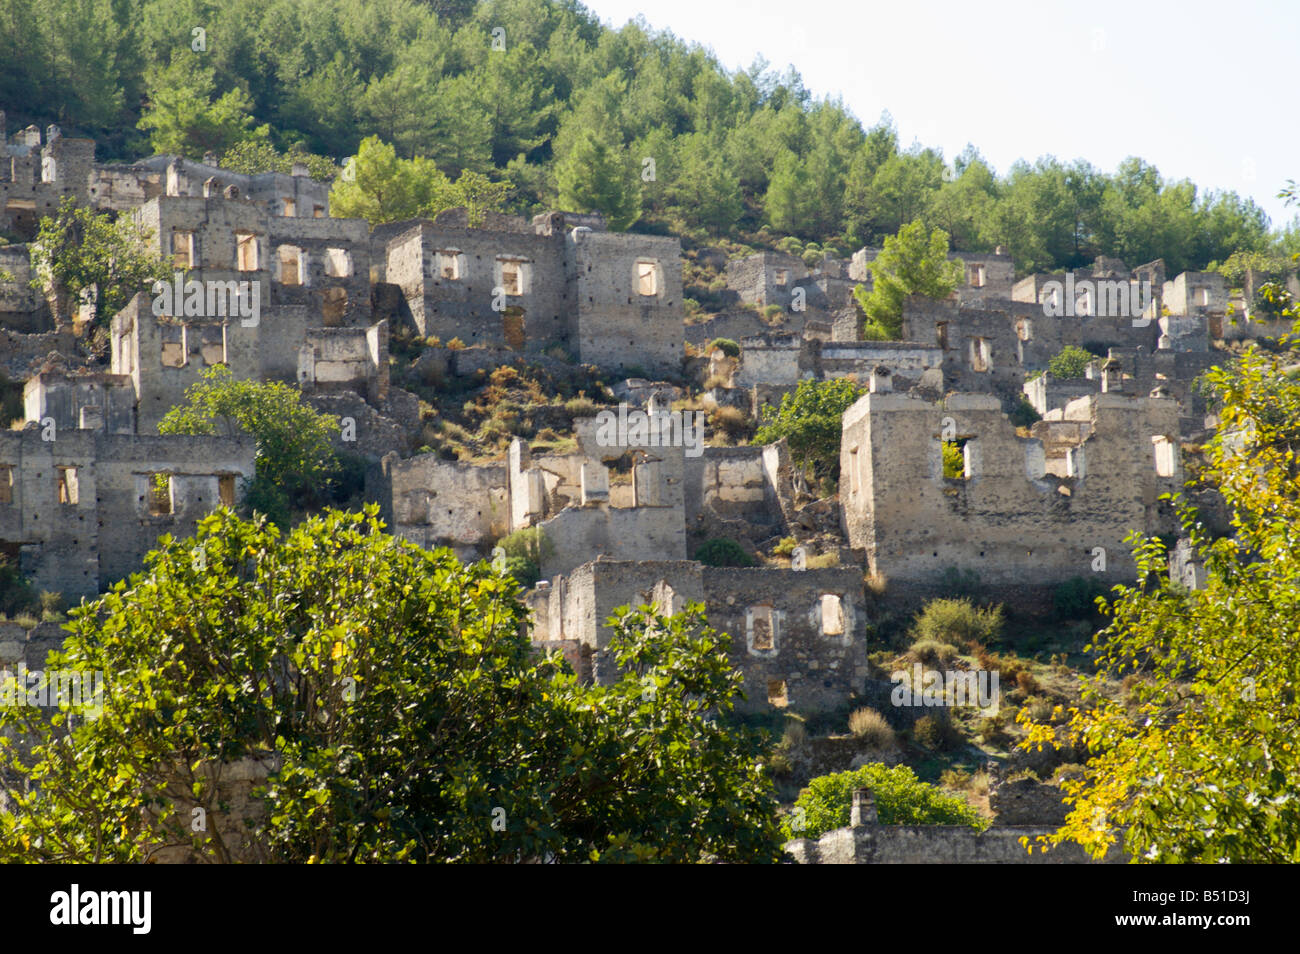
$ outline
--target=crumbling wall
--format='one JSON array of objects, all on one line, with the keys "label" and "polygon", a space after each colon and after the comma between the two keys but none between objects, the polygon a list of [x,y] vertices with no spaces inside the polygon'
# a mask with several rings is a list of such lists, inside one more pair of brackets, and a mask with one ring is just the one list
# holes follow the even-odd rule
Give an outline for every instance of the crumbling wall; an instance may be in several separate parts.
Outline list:
[{"label": "crumbling wall", "polygon": [[680,239],[675,236],[656,236],[575,229],[568,235],[564,246],[572,307],[568,342],[580,361],[604,368],[639,369],[650,374],[679,374],[684,356],[684,321]]},{"label": "crumbling wall", "polygon": [[391,485],[391,509],[394,534],[426,548],[449,546],[464,548],[477,547],[506,534],[508,528],[506,467],[502,465],[483,465],[441,460],[436,454],[422,454],[406,460],[390,455],[383,460],[383,470]]},{"label": "crumbling wall", "polygon": [[731,634],[731,662],[743,675],[746,698],[739,708],[743,711],[762,711],[787,706],[806,712],[834,709],[846,703],[850,693],[859,689],[867,674],[866,646],[867,616],[861,570],[853,566],[799,571],[780,568],[702,568],[704,598],[711,627]]},{"label": "crumbling wall", "polygon": [[[867,394],[845,413],[841,451],[841,493],[843,520],[851,546],[865,548],[870,570],[887,578],[919,582],[936,582],[949,566],[975,570],[983,582],[1009,584],[1031,579],[1043,584],[1093,574],[1111,582],[1129,578],[1134,569],[1124,538],[1132,529],[1156,534],[1172,529],[1172,513],[1158,497],[1181,487],[1176,403],[1166,398],[1137,398],[1107,392],[1069,404],[1059,421],[1035,426],[1033,437],[1020,437],[992,396],[952,395],[942,406],[898,394]],[[941,447],[945,439],[962,442],[967,477],[944,477]],[[1095,570],[1098,546],[1105,552],[1104,569]]]}]

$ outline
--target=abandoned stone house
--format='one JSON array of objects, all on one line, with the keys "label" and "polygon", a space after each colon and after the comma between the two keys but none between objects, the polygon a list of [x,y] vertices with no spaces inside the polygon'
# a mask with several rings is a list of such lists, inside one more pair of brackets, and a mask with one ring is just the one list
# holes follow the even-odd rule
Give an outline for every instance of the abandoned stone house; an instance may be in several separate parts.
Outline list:
[{"label": "abandoned stone house", "polygon": [[599,218],[554,212],[536,217],[531,224],[517,216],[488,214],[480,227],[470,227],[462,210],[449,210],[432,221],[416,221],[387,241],[385,281],[401,288],[411,320],[421,334],[532,353],[565,346],[579,361],[613,369],[639,368],[655,374],[678,374],[684,351],[680,242],[678,238],[607,232]]},{"label": "abandoned stone house", "polygon": [[744,676],[745,700],[739,705],[743,712],[796,705],[804,713],[834,708],[861,686],[867,674],[866,646],[867,618],[861,570],[852,567],[800,570],[776,568],[716,568],[685,560],[596,560],[587,562],[533,590],[527,597],[533,620],[532,639],[539,644],[565,649],[567,658],[579,660],[578,671],[603,684],[617,678],[617,667],[608,646],[613,632],[605,621],[621,606],[653,605],[662,615],[679,612],[690,604],[703,603],[710,626],[731,636],[729,659]]},{"label": "abandoned stone house", "polygon": [[[936,584],[950,568],[977,571],[982,582],[1000,585],[1044,585],[1091,574],[1109,583],[1132,578],[1134,568],[1124,539],[1132,530],[1156,535],[1176,531],[1173,513],[1160,496],[1182,488],[1177,404],[1161,389],[1146,398],[1109,392],[1085,396],[1049,413],[1023,437],[1006,417],[996,396],[952,393],[941,403],[890,392],[884,384],[855,403],[844,416],[840,484],[844,530],[852,546],[865,550],[868,571],[891,582]],[[963,457],[962,475],[944,476],[944,443],[955,445]]]},{"label": "abandoned stone house", "polygon": [[60,592],[69,599],[92,596],[139,569],[144,555],[156,546],[160,534],[190,535],[198,519],[219,505],[235,506],[244,480],[252,477],[255,448],[249,439],[142,436],[109,427],[101,406],[83,405],[78,428],[54,428],[31,422],[21,431],[0,431],[0,552],[17,563],[35,589]]}]

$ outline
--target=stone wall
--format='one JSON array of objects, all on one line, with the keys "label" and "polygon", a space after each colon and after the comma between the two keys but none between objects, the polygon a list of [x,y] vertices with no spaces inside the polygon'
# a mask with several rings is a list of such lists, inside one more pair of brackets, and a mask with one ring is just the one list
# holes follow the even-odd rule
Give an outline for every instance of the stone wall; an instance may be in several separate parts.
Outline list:
[{"label": "stone wall", "polygon": [[[1020,437],[991,395],[951,395],[943,405],[894,394],[867,394],[845,413],[841,455],[841,495],[845,532],[852,546],[865,548],[870,570],[889,579],[933,583],[951,566],[976,570],[984,582],[1010,584],[1032,579],[1042,585],[1092,573],[1097,546],[1105,550],[1106,568],[1098,577],[1112,582],[1128,578],[1134,568],[1123,538],[1133,529],[1155,534],[1172,530],[1172,513],[1158,497],[1181,486],[1176,402],[1105,393],[1075,401],[1054,421],[1039,422],[1031,437]],[[945,432],[962,446],[968,477],[948,478],[943,473],[942,448]]]},{"label": "stone wall", "polygon": [[652,375],[679,375],[684,355],[684,322],[680,240],[676,237],[573,230],[564,243],[572,309],[568,336],[571,348],[580,361],[608,369],[640,369]]},{"label": "stone wall", "polygon": [[603,624],[617,607],[656,603],[663,613],[680,612],[688,603],[704,602],[709,625],[731,637],[729,656],[732,666],[744,674],[746,699],[740,704],[741,711],[756,712],[788,706],[807,712],[837,708],[866,676],[866,608],[861,573],[855,567],[800,571],[775,568],[730,569],[706,567],[694,561],[615,561],[602,559],[584,564],[530,595],[534,613],[533,641],[573,639],[590,649],[593,678],[609,682],[618,675],[606,650],[612,632]]},{"label": "stone wall", "polygon": [[[244,480],[252,477],[255,448],[250,440],[190,436],[148,437],[76,430],[58,432],[55,440],[42,440],[42,429],[32,422],[21,431],[0,432],[0,546],[19,553],[20,565],[35,589],[60,592],[70,598],[93,595],[138,569],[142,558],[164,532],[180,538],[192,533],[196,521],[226,499],[237,503]],[[157,497],[152,490],[155,474],[163,474],[164,491]]]},{"label": "stone wall", "polygon": [[405,460],[391,454],[383,460],[383,470],[389,482],[390,494],[386,509],[391,515],[393,533],[423,547],[451,546],[466,549],[479,546],[505,535],[508,528],[506,465],[480,465],[442,460],[435,454],[422,454]]}]

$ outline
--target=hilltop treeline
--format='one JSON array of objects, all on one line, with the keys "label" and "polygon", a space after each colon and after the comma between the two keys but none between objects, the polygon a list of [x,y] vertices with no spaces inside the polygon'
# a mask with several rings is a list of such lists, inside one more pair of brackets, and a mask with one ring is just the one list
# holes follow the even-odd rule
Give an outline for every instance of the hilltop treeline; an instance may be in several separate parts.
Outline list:
[{"label": "hilltop treeline", "polygon": [[1296,228],[1271,233],[1262,209],[1234,193],[1201,192],[1189,181],[1165,181],[1154,167],[1134,157],[1110,175],[1086,163],[1045,157],[997,175],[971,146],[949,162],[936,150],[901,143],[888,116],[866,127],[837,100],[813,98],[796,73],[773,71],[764,61],[738,73],[727,70],[703,47],[634,23],[612,30],[569,0],[7,0],[0,7],[0,104],[14,121],[57,122],[101,140],[101,158],[130,158],[168,145],[198,156],[250,138],[339,159],[354,153],[363,136],[378,135],[405,157],[425,155],[454,177],[467,168],[514,184],[512,204],[522,213],[548,206],[597,206],[643,230],[674,230],[769,245],[789,236],[842,252],[881,239],[916,218],[949,231],[955,249],[976,252],[1007,245],[1022,271],[1079,265],[1103,253],[1137,264],[1162,256],[1173,271],[1225,260],[1233,251],[1300,251]]}]

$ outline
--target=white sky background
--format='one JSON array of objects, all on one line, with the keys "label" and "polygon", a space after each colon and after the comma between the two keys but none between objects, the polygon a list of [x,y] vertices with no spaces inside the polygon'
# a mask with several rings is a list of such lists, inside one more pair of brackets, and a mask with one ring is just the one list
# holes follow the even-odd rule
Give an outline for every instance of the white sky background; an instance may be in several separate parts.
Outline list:
[{"label": "white sky background", "polygon": [[1236,2],[1116,0],[961,3],[950,0],[751,0],[582,0],[603,22],[618,27],[640,15],[652,26],[711,49],[726,69],[748,68],[760,53],[778,73],[793,64],[813,97],[836,96],[869,128],[885,109],[892,114],[904,149],[914,141],[941,148],[949,163],[970,142],[1001,175],[1018,159],[1054,155],[1065,162],[1080,157],[1109,174],[1124,157],[1136,155],[1155,165],[1166,180],[1190,179],[1201,189],[1232,190],[1256,200],[1278,228],[1297,214],[1275,197],[1288,178],[1300,180],[1300,121],[1296,105],[1300,74],[1300,4],[1294,0],[1240,0]]}]

